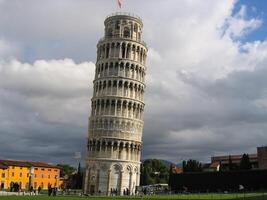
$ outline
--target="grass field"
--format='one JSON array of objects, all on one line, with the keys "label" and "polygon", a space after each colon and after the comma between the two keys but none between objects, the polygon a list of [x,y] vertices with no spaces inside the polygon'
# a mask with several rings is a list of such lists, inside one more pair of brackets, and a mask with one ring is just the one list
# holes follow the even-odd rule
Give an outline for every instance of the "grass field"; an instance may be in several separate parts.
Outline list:
[{"label": "grass field", "polygon": [[244,200],[242,199],[249,200],[267,200],[267,194],[263,195],[262,193],[251,193],[249,194],[197,194],[190,194],[170,195],[148,196],[139,197],[135,196],[119,197],[100,197],[95,196],[83,197],[59,196],[55,197],[41,196],[0,196],[0,200],[48,200],[52,199],[59,200],[81,200],[85,199],[92,200],[113,200],[117,199],[122,200],[132,200],[130,199],[139,200],[176,200],[174,199],[181,200],[210,200],[215,199],[217,200],[222,199],[226,199],[230,200],[235,199]]}]

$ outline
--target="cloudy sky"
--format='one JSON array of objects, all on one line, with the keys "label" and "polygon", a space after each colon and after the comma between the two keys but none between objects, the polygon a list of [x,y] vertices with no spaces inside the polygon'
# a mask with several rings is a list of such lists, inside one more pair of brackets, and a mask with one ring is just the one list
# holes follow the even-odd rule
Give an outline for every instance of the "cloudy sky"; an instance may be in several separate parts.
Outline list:
[{"label": "cloudy sky", "polygon": [[[142,158],[158,158],[178,162],[184,159],[194,158],[203,161],[209,161],[211,155],[239,153],[255,153],[257,146],[267,145],[267,7],[262,0],[253,1],[243,0],[237,1],[229,0],[125,0],[122,11],[129,11],[139,15],[144,21],[143,39],[148,43],[149,51],[147,62],[145,124],[143,135],[143,145]],[[104,30],[103,21],[107,15],[118,10],[115,0],[0,0],[0,159],[12,159],[44,161],[52,163],[75,163],[74,152],[81,151],[85,155],[88,119],[96,53],[96,45]]]}]

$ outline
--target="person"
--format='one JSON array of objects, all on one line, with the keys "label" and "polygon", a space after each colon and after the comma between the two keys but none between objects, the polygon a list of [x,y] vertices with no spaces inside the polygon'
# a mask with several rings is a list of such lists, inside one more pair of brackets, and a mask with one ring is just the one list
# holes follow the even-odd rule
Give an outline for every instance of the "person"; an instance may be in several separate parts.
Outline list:
[{"label": "person", "polygon": [[57,195],[58,189],[59,188],[55,187],[55,197]]},{"label": "person", "polygon": [[56,196],[57,192],[57,187],[53,187],[55,188],[52,188],[53,196]]},{"label": "person", "polygon": [[33,190],[33,186],[31,186],[30,189],[30,195],[32,195]]},{"label": "person", "polygon": [[52,192],[52,188],[50,184],[48,187],[48,196],[51,196]]},{"label": "person", "polygon": [[41,187],[39,185],[38,189],[38,193],[39,195],[41,191]]}]

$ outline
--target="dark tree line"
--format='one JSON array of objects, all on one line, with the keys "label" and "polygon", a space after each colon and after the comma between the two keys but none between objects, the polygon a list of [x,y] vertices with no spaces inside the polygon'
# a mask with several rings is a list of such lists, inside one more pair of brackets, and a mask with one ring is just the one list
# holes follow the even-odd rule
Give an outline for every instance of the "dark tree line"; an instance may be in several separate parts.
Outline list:
[{"label": "dark tree line", "polygon": [[186,161],[183,161],[183,172],[201,172],[202,170],[202,165],[199,161],[190,159],[191,160]]}]

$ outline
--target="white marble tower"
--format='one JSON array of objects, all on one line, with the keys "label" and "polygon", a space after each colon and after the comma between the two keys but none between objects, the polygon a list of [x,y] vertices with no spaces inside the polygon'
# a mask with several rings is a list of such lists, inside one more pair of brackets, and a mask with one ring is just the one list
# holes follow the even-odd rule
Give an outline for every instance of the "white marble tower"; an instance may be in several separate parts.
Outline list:
[{"label": "white marble tower", "polygon": [[107,17],[104,22],[105,28],[105,36],[97,43],[97,56],[94,85],[94,92],[91,101],[91,115],[89,119],[88,141],[87,150],[88,154],[86,160],[86,172],[84,184],[84,192],[94,194],[101,192],[101,194],[109,195],[111,191],[117,191],[118,196],[127,191],[131,194],[135,193],[135,188],[139,185],[140,175],[140,160],[142,140],[144,103],[144,94],[145,86],[144,82],[146,69],[145,64],[147,53],[147,49],[146,45],[141,39],[143,23],[139,17],[128,13],[116,13]]}]

